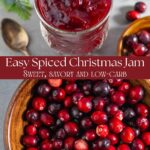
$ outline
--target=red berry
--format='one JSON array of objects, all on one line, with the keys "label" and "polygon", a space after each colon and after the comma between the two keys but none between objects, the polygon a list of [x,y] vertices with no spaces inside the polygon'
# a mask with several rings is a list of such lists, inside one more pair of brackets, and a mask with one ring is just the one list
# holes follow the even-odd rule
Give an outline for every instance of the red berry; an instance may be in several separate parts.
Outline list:
[{"label": "red berry", "polygon": [[109,150],[116,150],[116,148],[112,145],[111,145],[106,149]]},{"label": "red berry", "polygon": [[135,139],[132,144],[132,150],[144,150],[145,148],[145,146],[142,140],[138,139]]},{"label": "red berry", "polygon": [[118,136],[116,134],[110,133],[107,138],[110,140],[112,145],[116,145],[117,144],[119,140],[118,141]]},{"label": "red berry", "polygon": [[64,144],[64,148],[67,150],[72,150],[74,146],[74,144],[75,138],[71,137],[69,137],[65,139]]},{"label": "red berry", "polygon": [[45,128],[40,128],[39,131],[39,137],[43,139],[48,139],[50,135],[49,132],[49,130]]},{"label": "red berry", "polygon": [[75,83],[70,83],[66,85],[65,90],[67,94],[71,94],[77,91],[77,84]]},{"label": "red berry", "polygon": [[53,143],[52,145],[54,150],[61,150],[63,146],[63,143],[61,139],[55,139],[54,138]]},{"label": "red berry", "polygon": [[66,96],[65,90],[61,88],[59,88],[54,90],[53,89],[52,95],[54,100],[59,101],[63,101],[65,98],[65,94]]},{"label": "red berry", "polygon": [[35,110],[39,111],[43,111],[46,107],[46,100],[44,98],[40,97],[37,97],[33,99],[32,105]]},{"label": "red berry", "polygon": [[143,131],[147,130],[149,126],[149,122],[147,118],[143,117],[139,117],[138,119],[137,117],[136,123],[139,128]]},{"label": "red berry", "polygon": [[68,108],[72,106],[73,103],[71,97],[69,97],[69,96],[65,98],[64,102],[64,106]]},{"label": "red berry", "polygon": [[130,88],[130,83],[128,82],[124,82],[119,86],[119,90],[125,93],[126,94],[129,92]]},{"label": "red berry", "polygon": [[97,125],[96,131],[97,135],[101,138],[106,138],[108,136],[109,132],[108,126],[106,125],[99,125],[98,127]]},{"label": "red berry", "polygon": [[40,149],[43,150],[53,150],[52,142],[49,141],[49,140],[46,140],[42,141],[42,142],[40,146]]},{"label": "red berry", "polygon": [[147,51],[148,51],[147,47],[143,44],[135,44],[133,48],[134,54],[137,56],[144,56]]},{"label": "red berry", "polygon": [[90,118],[83,118],[81,121],[81,127],[85,129],[87,129],[91,128],[93,124]]},{"label": "red berry", "polygon": [[92,105],[91,98],[89,97],[85,97],[81,98],[78,102],[78,109],[83,112],[86,113],[90,112],[92,109]]},{"label": "red berry", "polygon": [[146,146],[150,146],[150,132],[145,132],[144,134],[143,132],[142,139]]},{"label": "red berry", "polygon": [[114,118],[116,118],[122,121],[124,117],[124,115],[123,111],[119,110],[118,110],[114,116]]},{"label": "red berry", "polygon": [[23,139],[23,145],[27,146],[28,147],[33,147],[37,145],[37,141],[38,142],[36,137],[34,136],[24,136]]},{"label": "red berry", "polygon": [[135,10],[141,13],[145,12],[147,8],[146,4],[143,2],[137,2],[135,5]]},{"label": "red berry", "polygon": [[87,130],[84,136],[86,137],[84,138],[88,141],[92,141],[95,140],[96,136],[96,133],[94,129],[89,129],[91,130]]},{"label": "red berry", "polygon": [[36,127],[33,125],[29,125],[25,127],[27,128],[25,130],[27,135],[33,136],[36,135],[37,131]]},{"label": "red berry", "polygon": [[58,113],[58,117],[61,121],[66,122],[70,120],[70,116],[68,110],[64,109],[62,111],[61,109]]},{"label": "red berry", "polygon": [[148,44],[150,41],[150,33],[148,31],[144,30],[141,31],[137,33],[137,34],[140,42],[144,44]]},{"label": "red berry", "polygon": [[101,111],[95,111],[92,115],[91,117],[92,121],[96,124],[105,124],[107,122],[108,118],[106,114],[107,113],[105,113]]},{"label": "red berry", "polygon": [[50,93],[51,89],[51,87],[46,83],[39,85],[38,89],[37,90],[38,94],[43,97],[45,97]]},{"label": "red berry", "polygon": [[62,83],[62,79],[48,79],[48,83],[53,87],[56,88],[60,87]]},{"label": "red berry", "polygon": [[136,109],[137,114],[144,117],[147,117],[149,113],[149,109],[147,105],[140,103],[141,104],[137,104]]},{"label": "red berry", "polygon": [[34,147],[30,147],[25,150],[38,150],[38,148]]},{"label": "red berry", "polygon": [[106,111],[109,116],[113,116],[117,113],[119,109],[117,105],[113,104],[111,104],[106,107]]},{"label": "red berry", "polygon": [[108,81],[111,86],[118,87],[122,84],[122,79],[109,79]]},{"label": "red berry", "polygon": [[135,133],[133,129],[130,127],[126,127],[121,134],[121,140],[125,143],[132,143],[132,141],[133,141],[135,137]]},{"label": "red berry", "polygon": [[112,118],[109,122],[109,126],[111,131],[117,134],[121,132],[122,132],[122,131],[124,127],[123,122],[122,124],[122,120],[121,122],[120,120],[116,118]]},{"label": "red berry", "polygon": [[122,144],[118,146],[117,150],[131,150],[129,146],[126,144]]},{"label": "red berry", "polygon": [[40,117],[41,122],[45,125],[47,126],[51,126],[54,122],[54,120],[52,116],[46,113],[42,113]]},{"label": "red berry", "polygon": [[136,11],[134,10],[130,10],[132,11],[128,11],[126,17],[128,21],[134,21],[140,18],[140,14]]},{"label": "red berry", "polygon": [[77,150],[89,150],[89,148],[88,143],[84,140],[80,139],[76,141],[75,140],[74,149]]},{"label": "red berry", "polygon": [[38,122],[39,117],[39,113],[36,111],[32,109],[28,110],[26,113],[26,117],[27,121],[31,122],[32,123],[36,122],[37,120]]},{"label": "red berry", "polygon": [[106,103],[104,98],[97,97],[92,100],[94,105],[94,110],[101,111],[103,111],[104,107]]}]

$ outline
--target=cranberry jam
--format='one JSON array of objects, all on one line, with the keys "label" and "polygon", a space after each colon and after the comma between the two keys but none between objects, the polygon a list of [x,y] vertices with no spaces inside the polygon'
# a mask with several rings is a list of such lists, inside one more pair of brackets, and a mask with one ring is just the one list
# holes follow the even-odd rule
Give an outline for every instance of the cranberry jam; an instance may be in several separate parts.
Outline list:
[{"label": "cranberry jam", "polygon": [[25,121],[27,122],[24,130],[24,134],[21,139],[23,145],[25,150],[144,150],[149,149],[150,143],[150,110],[148,106],[143,103],[145,92],[142,86],[138,85],[133,86],[128,80],[122,80],[118,79],[114,80],[86,80],[68,81],[59,79],[55,80],[48,79],[50,80],[40,81],[32,89],[33,95],[24,114]]},{"label": "cranberry jam", "polygon": [[54,27],[62,30],[73,31],[80,31],[88,29],[92,27],[102,21],[107,15],[110,9],[111,5],[111,0],[37,0],[38,6],[41,14],[45,21],[50,25]]}]

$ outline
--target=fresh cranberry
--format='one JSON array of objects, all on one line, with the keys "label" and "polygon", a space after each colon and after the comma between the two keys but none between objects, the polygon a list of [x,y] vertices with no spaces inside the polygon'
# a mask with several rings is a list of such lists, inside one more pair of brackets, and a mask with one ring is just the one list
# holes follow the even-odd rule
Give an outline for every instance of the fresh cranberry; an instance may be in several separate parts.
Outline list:
[{"label": "fresh cranberry", "polygon": [[64,127],[65,130],[68,135],[72,136],[76,136],[78,134],[79,130],[78,125],[74,122],[69,122],[65,124]]},{"label": "fresh cranberry", "polygon": [[43,139],[48,139],[50,135],[49,130],[45,128],[40,128],[39,131],[39,137]]},{"label": "fresh cranberry", "polygon": [[65,90],[67,94],[71,94],[77,91],[77,84],[75,83],[70,83],[65,86]]},{"label": "fresh cranberry", "polygon": [[72,106],[73,103],[71,97],[67,96],[64,101],[64,106],[68,108]]},{"label": "fresh cranberry", "polygon": [[84,97],[83,93],[79,92],[74,94],[73,93],[72,99],[73,103],[77,105],[79,100],[83,97]]},{"label": "fresh cranberry", "polygon": [[74,146],[74,144],[75,138],[71,137],[67,137],[64,142],[64,146],[65,150],[72,150]]},{"label": "fresh cranberry", "polygon": [[88,144],[85,140],[79,139],[80,140],[76,140],[74,145],[74,149],[77,150],[89,150],[89,148]]},{"label": "fresh cranberry", "polygon": [[124,118],[127,120],[129,120],[135,117],[136,115],[136,114],[133,108],[129,107],[125,109],[124,114]]},{"label": "fresh cranberry", "polygon": [[141,104],[137,104],[136,109],[137,114],[144,117],[147,117],[149,113],[149,109],[147,105],[140,103]]},{"label": "fresh cranberry", "polygon": [[41,121],[39,119],[37,122],[36,120],[33,124],[36,128],[40,128],[42,125]]},{"label": "fresh cranberry", "polygon": [[86,81],[88,82],[84,82],[82,86],[82,89],[85,95],[88,96],[91,94],[92,89],[92,85],[91,81]]},{"label": "fresh cranberry", "polygon": [[70,120],[70,115],[68,111],[69,110],[64,109],[62,111],[61,109],[58,113],[58,117],[61,121],[66,122]]},{"label": "fresh cranberry", "polygon": [[134,104],[136,103],[142,99],[143,99],[144,95],[144,91],[142,87],[137,85],[138,86],[135,86],[130,89],[130,94],[129,92],[130,99],[134,100],[135,101]]},{"label": "fresh cranberry", "polygon": [[117,135],[112,133],[110,133],[107,138],[110,140],[112,145],[116,145],[117,144],[119,140]]},{"label": "fresh cranberry", "polygon": [[102,139],[97,139],[99,140],[95,142],[97,143],[95,143],[97,148],[99,148],[95,150],[105,149],[103,150],[107,149],[106,150],[110,147],[111,143],[111,141],[109,139],[106,138]]},{"label": "fresh cranberry", "polygon": [[78,109],[82,112],[87,113],[91,111],[92,110],[92,106],[91,97],[85,97],[81,98],[78,102]]},{"label": "fresh cranberry", "polygon": [[139,12],[138,12],[134,10],[130,10],[132,11],[128,11],[126,17],[128,21],[134,21],[140,18],[140,16]]},{"label": "fresh cranberry", "polygon": [[114,116],[117,112],[119,110],[118,106],[114,104],[111,104],[106,107],[106,111],[109,116]]},{"label": "fresh cranberry", "polygon": [[93,92],[95,95],[102,96],[104,97],[108,95],[110,91],[110,87],[108,83],[100,81],[98,82],[96,82],[93,88]]},{"label": "fresh cranberry", "polygon": [[53,148],[54,150],[58,150],[62,149],[63,145],[63,141],[60,139],[56,139],[54,140],[52,146],[53,144]]},{"label": "fresh cranberry", "polygon": [[85,135],[84,135],[86,140],[88,141],[92,141],[95,140],[96,136],[96,133],[94,129],[89,129],[91,130],[86,131]]},{"label": "fresh cranberry", "polygon": [[144,44],[148,44],[150,41],[150,33],[145,30],[143,30],[138,33],[137,34],[140,42]]},{"label": "fresh cranberry", "polygon": [[111,145],[106,149],[109,150],[116,150],[116,148],[112,145]]},{"label": "fresh cranberry", "polygon": [[134,132],[135,132],[135,136],[138,137],[139,136],[141,132],[140,129],[137,128],[133,128]]},{"label": "fresh cranberry", "polygon": [[61,105],[56,103],[51,103],[48,107],[48,113],[52,115],[56,114],[61,108]]},{"label": "fresh cranberry", "polygon": [[138,139],[135,139],[132,144],[132,150],[144,150],[145,148],[145,146],[142,140]]},{"label": "fresh cranberry", "polygon": [[93,124],[90,118],[83,118],[81,121],[81,127],[85,129],[87,129],[91,128]]},{"label": "fresh cranberry", "polygon": [[33,145],[33,147],[37,145],[38,142],[36,136],[24,136],[23,139],[23,145],[27,146],[28,147],[32,147]]},{"label": "fresh cranberry", "polygon": [[105,124],[107,122],[108,118],[106,114],[107,113],[105,113],[101,111],[95,111],[92,115],[91,117],[92,121],[96,124]]},{"label": "fresh cranberry", "polygon": [[98,97],[97,97],[92,100],[94,105],[94,110],[101,111],[103,111],[104,108],[106,103],[105,100],[105,99]]},{"label": "fresh cranberry", "polygon": [[118,105],[118,106],[122,106],[125,102],[126,101],[125,94],[124,93],[120,91],[116,91],[111,97],[112,102]]},{"label": "fresh cranberry", "polygon": [[137,117],[136,123],[139,128],[143,131],[145,131],[149,126],[149,122],[147,118],[143,117],[139,117],[138,119]]},{"label": "fresh cranberry", "polygon": [[63,101],[65,98],[65,94],[66,96],[65,90],[61,88],[59,88],[54,90],[53,89],[52,95],[54,100],[59,101]]},{"label": "fresh cranberry", "polygon": [[49,140],[46,140],[42,141],[42,142],[40,146],[40,149],[43,150],[53,150],[52,142],[49,141]]},{"label": "fresh cranberry", "polygon": [[132,143],[132,141],[133,141],[135,137],[135,133],[133,129],[130,127],[126,127],[121,134],[121,140],[125,143]]},{"label": "fresh cranberry", "polygon": [[61,86],[62,82],[62,79],[48,79],[48,83],[53,87],[57,88]]},{"label": "fresh cranberry", "polygon": [[51,126],[54,122],[54,120],[52,116],[46,113],[42,113],[40,117],[41,122],[45,125],[47,126]]},{"label": "fresh cranberry", "polygon": [[[132,48],[133,46],[134,45],[138,43],[138,38],[136,34],[131,34],[133,35],[128,36],[125,41],[125,46],[129,47],[127,48]],[[125,81],[125,83],[126,83],[126,82]],[[122,82],[122,84],[123,84],[123,83]],[[121,86],[121,85],[120,84],[120,86]],[[126,88],[126,85],[125,86]],[[124,90],[124,87],[123,88]]]},{"label": "fresh cranberry", "polygon": [[144,134],[143,132],[142,139],[146,146],[150,146],[150,132],[145,132]]},{"label": "fresh cranberry", "polygon": [[124,82],[119,86],[119,90],[126,94],[129,92],[130,88],[130,83],[128,82]]},{"label": "fresh cranberry", "polygon": [[144,56],[147,51],[148,51],[147,47],[143,44],[139,43],[140,44],[135,44],[133,48],[134,54],[137,56]]},{"label": "fresh cranberry", "polygon": [[38,122],[39,117],[39,113],[36,111],[32,109],[28,110],[26,113],[26,117],[27,121],[31,122],[32,123],[36,122],[37,120]]},{"label": "fresh cranberry", "polygon": [[122,121],[124,119],[124,115],[123,111],[119,110],[118,110],[114,116],[114,118],[116,118]]},{"label": "fresh cranberry", "polygon": [[147,7],[145,3],[143,2],[137,2],[135,5],[135,10],[142,13],[146,11]]},{"label": "fresh cranberry", "polygon": [[56,133],[56,137],[59,139],[64,139],[66,137],[66,133],[64,129],[62,128],[60,128]]},{"label": "fresh cranberry", "polygon": [[118,146],[117,150],[131,150],[129,146],[126,144],[122,144]]},{"label": "fresh cranberry", "polygon": [[79,110],[76,106],[75,106],[71,108],[71,114],[73,118],[80,119],[83,115],[84,114],[80,111]]},{"label": "fresh cranberry", "polygon": [[27,126],[26,126],[25,130],[27,135],[33,136],[36,135],[37,131],[36,127],[33,125],[29,125]]},{"label": "fresh cranberry", "polygon": [[106,138],[107,137],[109,133],[109,129],[107,125],[99,125],[98,127],[97,125],[96,131],[97,135],[101,138]]},{"label": "fresh cranberry", "polygon": [[50,92],[51,91],[51,87],[47,84],[46,83],[44,84],[39,85],[38,90],[38,94],[43,97],[47,96]]},{"label": "fresh cranberry", "polygon": [[39,111],[43,111],[46,107],[46,100],[44,98],[40,97],[37,97],[33,99],[32,105],[35,110]]},{"label": "fresh cranberry", "polygon": [[34,147],[30,147],[25,150],[38,150],[38,148]]},{"label": "fresh cranberry", "polygon": [[122,84],[122,79],[109,79],[108,81],[111,86],[118,87]]},{"label": "fresh cranberry", "polygon": [[122,132],[122,131],[124,127],[123,122],[122,124],[122,120],[121,122],[120,120],[116,118],[112,118],[109,122],[109,126],[111,131],[117,134],[121,132]]}]

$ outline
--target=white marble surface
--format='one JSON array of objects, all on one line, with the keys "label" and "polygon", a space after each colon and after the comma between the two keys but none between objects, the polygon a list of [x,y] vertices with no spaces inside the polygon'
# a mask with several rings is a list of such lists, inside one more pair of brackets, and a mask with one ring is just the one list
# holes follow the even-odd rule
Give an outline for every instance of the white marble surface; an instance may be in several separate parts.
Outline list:
[{"label": "white marble surface", "polygon": [[[115,55],[116,51],[117,41],[120,35],[123,30],[128,24],[125,19],[125,16],[126,12],[132,8],[134,4],[138,0],[114,0],[113,8],[112,11],[110,19],[110,28],[109,35],[103,47],[100,51],[94,53],[93,55]],[[22,25],[23,25],[28,32],[30,36],[31,41],[29,46],[30,52],[33,55],[38,56],[44,55],[48,56],[52,55],[56,55],[57,54],[53,51],[49,49],[42,37],[39,28],[39,20],[33,8],[32,18],[28,21],[24,21],[20,20],[20,18],[14,14],[5,12],[1,7],[0,10],[0,22],[3,18],[7,17],[8,18],[12,18],[16,20]],[[5,113],[6,113],[8,105],[13,94],[16,89],[21,82],[21,80],[0,80],[0,131],[0,150],[4,150],[3,137],[3,129]],[[4,43],[1,36],[0,37],[0,56],[21,56],[22,54],[11,51],[9,49]],[[145,0],[145,1],[149,6],[149,8],[145,14],[142,14],[145,16],[149,14],[150,16],[150,0]]]}]

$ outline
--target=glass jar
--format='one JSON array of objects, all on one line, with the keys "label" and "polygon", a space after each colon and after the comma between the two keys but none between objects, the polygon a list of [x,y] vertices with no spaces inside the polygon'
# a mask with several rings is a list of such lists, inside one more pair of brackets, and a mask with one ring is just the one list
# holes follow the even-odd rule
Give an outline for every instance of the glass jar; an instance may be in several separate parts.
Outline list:
[{"label": "glass jar", "polygon": [[86,55],[91,54],[91,52],[95,49],[100,49],[104,42],[107,36],[108,32],[109,15],[111,10],[111,7],[110,9],[105,17],[97,24],[88,29],[80,31],[72,32],[74,31],[67,31],[59,29],[47,23],[42,16],[39,10],[39,8],[37,2],[39,0],[35,0],[35,5],[36,11],[41,21],[40,23],[41,29],[42,34],[45,40],[50,47],[55,49],[59,53],[63,55],[67,55],[65,54],[72,55]]}]

